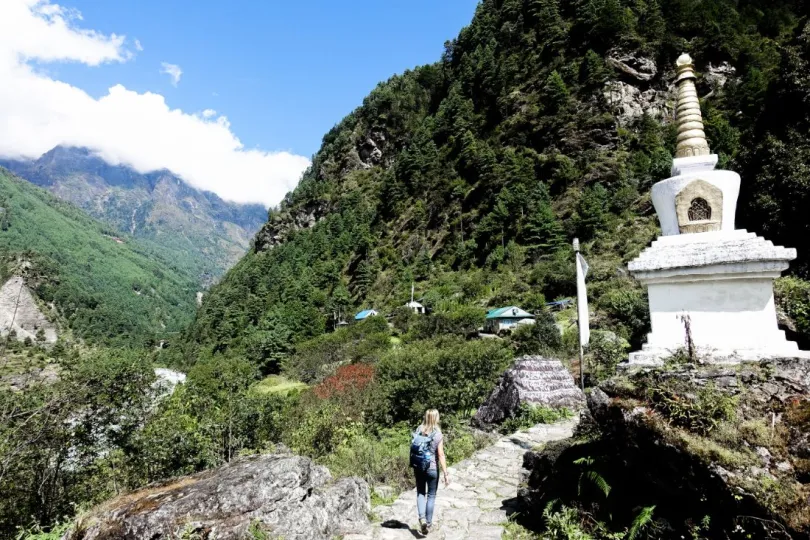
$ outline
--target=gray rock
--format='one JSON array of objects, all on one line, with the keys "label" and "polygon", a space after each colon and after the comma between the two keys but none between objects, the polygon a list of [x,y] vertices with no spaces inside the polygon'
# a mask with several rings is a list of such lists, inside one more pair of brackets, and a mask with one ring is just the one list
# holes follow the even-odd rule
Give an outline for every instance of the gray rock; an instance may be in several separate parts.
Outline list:
[{"label": "gray rock", "polygon": [[617,70],[618,72],[638,81],[650,81],[655,77],[658,71],[655,63],[652,59],[615,50],[608,53],[606,60],[607,64]]},{"label": "gray rock", "polygon": [[517,359],[511,368],[502,374],[494,390],[485,403],[478,410],[475,416],[476,424],[487,425],[501,422],[516,413],[522,403],[552,407],[566,407],[577,410],[584,406],[585,400],[583,393],[576,385],[572,376],[559,360],[527,355]]},{"label": "gray rock", "polygon": [[724,62],[715,67],[710,63],[703,74],[703,77],[713,90],[722,89],[731,77],[732,78],[736,76],[736,69],[727,62]]},{"label": "gray rock", "polygon": [[57,327],[44,315],[24,280],[21,276],[13,276],[0,287],[0,336],[6,337],[11,329],[19,342],[29,337],[32,341],[38,341],[37,334],[41,335],[44,339],[44,344],[54,344],[57,340]]},{"label": "gray rock", "polygon": [[642,117],[645,113],[655,118],[664,118],[670,116],[672,112],[671,92],[659,90],[652,88],[643,91],[634,85],[621,81],[608,81],[605,85],[602,95],[623,125]]},{"label": "gray rock", "polygon": [[[360,532],[368,526],[367,514],[370,510],[368,485],[358,478],[346,478],[333,482],[329,471],[324,467],[315,465],[310,459],[298,456],[273,454],[243,457],[216,469],[154,485],[109,501],[98,508],[85,523],[92,523],[80,537],[85,540],[118,539],[166,539],[178,537],[183,533],[198,532],[202,537],[219,540],[244,538],[254,522],[273,535],[281,535],[287,539],[326,539],[338,535]],[[78,540],[79,536],[69,531],[62,540]]]}]

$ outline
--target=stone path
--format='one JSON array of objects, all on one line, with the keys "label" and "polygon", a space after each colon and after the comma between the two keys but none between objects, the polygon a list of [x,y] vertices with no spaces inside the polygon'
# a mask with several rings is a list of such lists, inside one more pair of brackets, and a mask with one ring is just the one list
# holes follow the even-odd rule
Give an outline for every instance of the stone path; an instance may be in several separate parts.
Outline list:
[{"label": "stone path", "polygon": [[[434,527],[428,538],[440,540],[460,540],[464,539],[497,540],[501,538],[508,515],[515,506],[524,453],[540,444],[570,437],[577,422],[573,419],[550,425],[538,425],[528,430],[503,437],[490,446],[478,452],[466,460],[448,468],[450,483],[446,488],[442,482],[438,490],[434,515]],[[344,540],[392,540],[422,538],[418,530],[418,517],[416,509],[416,493],[414,489],[404,493],[390,506],[379,506],[373,509],[382,522],[371,525],[367,531],[343,536]]]}]

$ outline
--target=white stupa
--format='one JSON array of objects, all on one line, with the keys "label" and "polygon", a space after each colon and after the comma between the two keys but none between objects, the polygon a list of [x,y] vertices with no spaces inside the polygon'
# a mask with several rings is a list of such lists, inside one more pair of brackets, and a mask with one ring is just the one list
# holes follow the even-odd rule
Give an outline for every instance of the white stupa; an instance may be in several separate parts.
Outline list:
[{"label": "white stupa", "polygon": [[740,186],[740,176],[732,171],[714,169],[719,158],[710,152],[705,136],[696,88],[692,59],[686,54],[677,59],[678,100],[677,105],[678,140],[671,178],[659,182],[652,187],[652,198],[663,234],[628,265],[630,273],[648,288],[652,331],[641,351],[630,353],[629,364],[657,365],[676,350],[688,346],[688,333],[696,353],[717,362],[757,361],[766,358],[790,356],[810,357],[778,329],[772,283],[796,256],[796,249],[777,246],[753,233],[735,229],[735,215]]}]

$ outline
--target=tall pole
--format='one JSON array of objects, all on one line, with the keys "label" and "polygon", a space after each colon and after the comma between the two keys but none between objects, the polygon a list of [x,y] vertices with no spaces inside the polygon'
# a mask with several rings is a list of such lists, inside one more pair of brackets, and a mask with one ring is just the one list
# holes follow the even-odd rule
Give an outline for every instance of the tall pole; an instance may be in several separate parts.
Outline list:
[{"label": "tall pole", "polygon": [[[584,392],[584,355],[582,343],[582,334],[581,321],[578,314],[577,319],[578,332],[577,339],[579,355],[580,375],[580,382],[581,388]],[[573,239],[573,247],[575,254],[575,265],[579,264],[577,256],[580,250],[580,246],[578,238]],[[580,292],[578,286],[577,295]]]}]

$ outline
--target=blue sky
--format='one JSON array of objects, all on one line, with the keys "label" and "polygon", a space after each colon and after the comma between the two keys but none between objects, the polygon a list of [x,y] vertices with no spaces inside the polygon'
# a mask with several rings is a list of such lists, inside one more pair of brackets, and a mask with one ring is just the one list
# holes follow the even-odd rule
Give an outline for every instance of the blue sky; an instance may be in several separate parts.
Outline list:
[{"label": "blue sky", "polygon": [[[162,93],[170,107],[189,112],[213,109],[229,118],[232,132],[249,148],[288,151],[310,157],[319,147],[323,134],[360,103],[377,83],[408,68],[438,60],[445,41],[453,38],[471,19],[478,0],[351,1],[301,0],[294,2],[269,1],[159,0],[62,0],[62,6],[78,9],[82,14],[81,26],[104,34],[125,34],[130,45],[137,38],[143,47],[131,61],[90,66],[78,62],[47,65],[48,75],[82,89],[98,100],[116,83],[136,92]],[[178,85],[173,87],[169,76],[160,73],[162,61],[178,65],[184,71]]]}]

